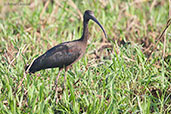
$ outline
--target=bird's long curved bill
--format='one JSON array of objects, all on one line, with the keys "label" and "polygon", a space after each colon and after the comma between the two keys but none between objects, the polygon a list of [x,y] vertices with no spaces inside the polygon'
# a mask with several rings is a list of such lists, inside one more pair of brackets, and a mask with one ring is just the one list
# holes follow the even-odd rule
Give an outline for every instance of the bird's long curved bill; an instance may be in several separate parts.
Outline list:
[{"label": "bird's long curved bill", "polygon": [[94,16],[91,16],[91,19],[98,24],[103,31],[106,38],[107,38],[106,32],[105,31],[103,27],[102,26]]}]

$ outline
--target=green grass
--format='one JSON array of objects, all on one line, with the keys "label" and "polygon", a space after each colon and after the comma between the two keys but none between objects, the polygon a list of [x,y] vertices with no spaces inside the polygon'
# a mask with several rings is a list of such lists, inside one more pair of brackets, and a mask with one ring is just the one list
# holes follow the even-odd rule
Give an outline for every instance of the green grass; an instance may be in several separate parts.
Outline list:
[{"label": "green grass", "polygon": [[[171,29],[169,28],[166,34],[166,45],[163,44],[163,40],[157,45],[157,49],[153,52],[152,57],[149,61],[146,61],[150,53],[144,53],[144,49],[148,48],[148,43],[155,43],[156,38],[161,33],[165,26],[168,19],[169,7],[169,2],[157,0],[152,7],[153,0],[136,2],[133,0],[124,0],[120,1],[116,0],[98,1],[60,1],[48,4],[46,10],[42,13],[45,3],[34,0],[28,5],[6,5],[1,2],[0,11],[1,12],[0,19],[0,86],[0,114],[8,114],[47,113],[67,113],[108,114],[128,113],[155,114],[171,114],[171,43],[169,43],[171,39],[170,33]],[[72,68],[67,73],[66,89],[58,94],[60,98],[58,104],[55,104],[54,96],[55,92],[53,88],[58,69],[43,70],[31,75],[26,73],[26,78],[22,81],[22,86],[15,92],[20,81],[25,76],[24,69],[25,65],[31,62],[35,58],[42,54],[52,47],[62,42],[80,38],[82,31],[82,21],[78,12],[78,8],[82,14],[87,9],[93,10],[95,16],[104,27],[110,40],[102,43],[103,34],[98,25],[91,21],[89,24],[90,36],[86,53],[81,60],[74,64]],[[58,86],[62,88],[64,80],[64,70],[60,76]],[[107,43],[112,46],[104,49],[101,54],[97,50],[103,45]],[[164,58],[162,51],[165,45],[166,46]],[[97,51],[98,57],[93,52]],[[127,44],[121,44],[123,40]],[[28,2],[23,0],[23,4]]]}]

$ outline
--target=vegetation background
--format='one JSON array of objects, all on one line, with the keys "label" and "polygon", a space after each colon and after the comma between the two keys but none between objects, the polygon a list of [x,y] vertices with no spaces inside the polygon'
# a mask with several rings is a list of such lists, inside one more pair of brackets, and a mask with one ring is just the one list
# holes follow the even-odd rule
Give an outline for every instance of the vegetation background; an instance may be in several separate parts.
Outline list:
[{"label": "vegetation background", "polygon": [[[8,0],[4,1],[0,1],[0,87],[0,114],[7,114],[46,113],[90,113],[94,114],[113,113],[136,113],[147,114],[152,113],[171,114],[171,31],[171,27],[166,31],[162,37],[159,37],[166,26],[167,21],[171,15],[171,1],[167,0],[55,0]],[[105,29],[110,40],[106,40],[100,28],[92,20],[89,24],[90,36],[86,53],[80,61],[74,64],[72,68],[68,71],[67,76],[66,89],[62,91],[63,79],[64,72],[60,75],[58,86],[60,87],[58,93],[58,104],[55,104],[53,85],[58,71],[58,69],[43,70],[31,75],[25,74],[24,67],[34,59],[52,47],[62,42],[80,38],[82,33],[82,28],[83,14],[86,9],[92,10],[99,21]],[[22,80],[23,82],[19,85]]]}]

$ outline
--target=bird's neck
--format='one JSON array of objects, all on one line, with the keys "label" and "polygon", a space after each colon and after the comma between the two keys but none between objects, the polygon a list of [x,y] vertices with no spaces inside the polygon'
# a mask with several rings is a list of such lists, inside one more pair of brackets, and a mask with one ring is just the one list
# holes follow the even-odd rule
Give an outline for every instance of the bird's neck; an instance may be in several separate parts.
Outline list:
[{"label": "bird's neck", "polygon": [[88,21],[83,21],[83,33],[81,38],[79,39],[85,43],[87,43],[87,41],[89,37],[88,25]]}]

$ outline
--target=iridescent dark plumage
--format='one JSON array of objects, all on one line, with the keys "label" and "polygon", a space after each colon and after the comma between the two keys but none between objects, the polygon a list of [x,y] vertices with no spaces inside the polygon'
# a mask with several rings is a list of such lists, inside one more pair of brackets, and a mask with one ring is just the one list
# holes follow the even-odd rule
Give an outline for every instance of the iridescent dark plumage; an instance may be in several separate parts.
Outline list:
[{"label": "iridescent dark plumage", "polygon": [[[50,49],[42,55],[37,58],[33,63],[32,65],[26,68],[26,71],[27,69],[29,73],[34,73],[40,70],[50,68],[54,68],[58,67],[59,68],[59,72],[57,78],[56,77],[56,82],[55,84],[57,85],[58,78],[61,70],[64,68],[65,68],[65,73],[71,65],[77,61],[84,55],[87,46],[88,34],[89,36],[88,27],[88,23],[90,19],[97,23],[101,28],[103,31],[105,35],[105,37],[107,37],[105,32],[103,28],[94,16],[93,12],[89,10],[86,10],[84,14],[83,29],[83,33],[81,38],[77,40],[66,42],[60,44]],[[65,75],[65,79],[66,81],[66,77]]]},{"label": "iridescent dark plumage", "polygon": [[40,70],[50,68],[54,68],[59,67],[60,69],[70,65],[76,60],[77,60],[82,53],[82,52],[81,48],[77,48],[77,47],[79,44],[78,45],[78,41],[74,41],[70,42],[65,42],[58,45],[48,50],[47,52],[40,56],[34,61],[29,70],[29,73],[34,73]]}]

